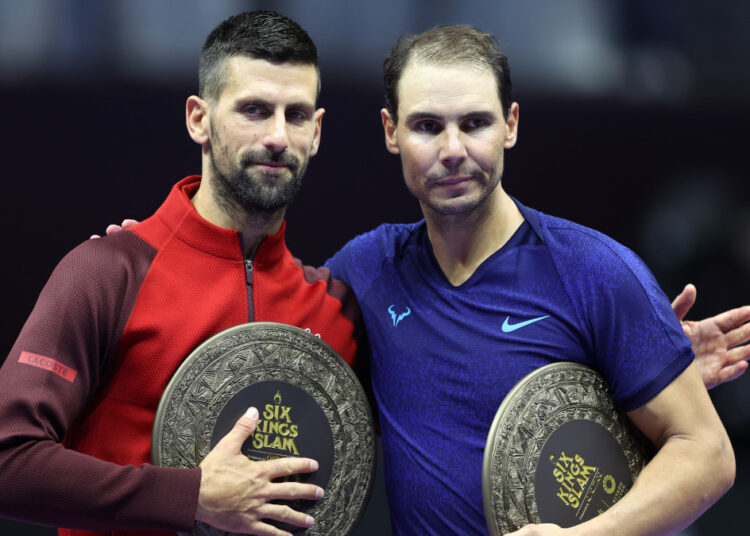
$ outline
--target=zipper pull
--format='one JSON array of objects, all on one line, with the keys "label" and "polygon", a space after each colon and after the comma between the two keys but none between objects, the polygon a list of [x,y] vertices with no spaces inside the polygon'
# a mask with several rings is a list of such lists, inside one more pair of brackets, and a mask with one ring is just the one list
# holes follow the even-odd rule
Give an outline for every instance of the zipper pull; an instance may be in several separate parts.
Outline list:
[{"label": "zipper pull", "polygon": [[253,260],[248,258],[247,257],[244,261],[246,274],[246,280],[248,284],[252,284],[253,272]]}]

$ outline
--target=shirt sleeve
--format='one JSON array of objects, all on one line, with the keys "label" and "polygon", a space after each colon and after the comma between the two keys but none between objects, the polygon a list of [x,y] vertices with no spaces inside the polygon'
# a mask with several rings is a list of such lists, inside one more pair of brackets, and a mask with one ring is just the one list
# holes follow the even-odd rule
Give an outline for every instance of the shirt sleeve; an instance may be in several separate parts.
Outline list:
[{"label": "shirt sleeve", "polygon": [[150,529],[187,530],[193,526],[200,479],[200,469],[163,468],[150,465],[124,466],[104,461],[66,448],[63,443],[67,432],[85,413],[107,369],[136,298],[139,286],[155,253],[151,247],[128,231],[111,237],[88,241],[72,251],[57,266],[41,293],[35,306],[0,371],[0,515],[24,521],[72,528],[109,529],[146,528]]},{"label": "shirt sleeve", "polygon": [[352,284],[352,276],[351,269],[353,262],[352,252],[353,246],[351,241],[325,262],[324,267],[329,269],[333,277],[341,280],[351,287]]},{"label": "shirt sleeve", "polygon": [[589,348],[593,360],[592,364],[608,379],[616,403],[623,411],[630,411],[645,404],[676,378],[693,360],[694,356],[689,339],[685,336],[666,296],[643,261],[626,247],[595,231],[581,227],[566,226],[550,231],[551,240],[555,245],[555,260],[579,320],[581,333]]},{"label": "shirt sleeve", "polygon": [[325,267],[329,268],[333,277],[340,279],[352,288],[360,301],[362,296],[381,272],[382,264],[395,255],[395,250],[401,247],[401,226],[397,224],[383,224],[373,230],[355,237],[346,244],[325,263]]}]

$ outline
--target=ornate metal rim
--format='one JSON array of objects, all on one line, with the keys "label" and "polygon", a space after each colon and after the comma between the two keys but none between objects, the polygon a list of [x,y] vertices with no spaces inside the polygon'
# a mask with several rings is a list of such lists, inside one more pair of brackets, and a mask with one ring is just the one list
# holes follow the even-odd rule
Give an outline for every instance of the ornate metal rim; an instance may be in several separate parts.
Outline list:
[{"label": "ornate metal rim", "polygon": [[[540,368],[523,377],[508,393],[501,404],[491,425],[484,452],[482,472],[482,492],[485,517],[490,534],[502,534],[519,529],[526,524],[540,522],[534,488],[533,477],[543,446],[553,431],[563,424],[580,418],[598,423],[613,436],[625,454],[631,474],[635,477],[646,463],[647,456],[645,446],[626,417],[615,409],[606,380],[592,368],[575,362],[558,362]],[[559,401],[557,408],[549,404],[549,382],[568,385],[580,391],[581,398],[566,404]],[[519,432],[526,436],[526,440],[519,441]]]},{"label": "ornate metal rim", "polygon": [[[175,372],[163,394],[156,413],[152,437],[152,460],[154,464],[181,467],[196,467],[209,451],[212,430],[219,413],[229,399],[242,389],[255,383],[271,380],[286,382],[302,389],[318,404],[330,424],[334,440],[334,465],[325,496],[308,511],[316,520],[316,524],[304,533],[312,535],[337,534],[347,535],[351,533],[362,515],[371,491],[375,473],[375,441],[372,414],[364,391],[352,369],[328,344],[310,333],[293,326],[271,322],[255,322],[232,327],[209,338],[195,349]],[[196,393],[212,396],[206,401],[189,398]],[[284,354],[291,351],[298,355],[294,360]],[[210,534],[224,534],[215,529]]]}]

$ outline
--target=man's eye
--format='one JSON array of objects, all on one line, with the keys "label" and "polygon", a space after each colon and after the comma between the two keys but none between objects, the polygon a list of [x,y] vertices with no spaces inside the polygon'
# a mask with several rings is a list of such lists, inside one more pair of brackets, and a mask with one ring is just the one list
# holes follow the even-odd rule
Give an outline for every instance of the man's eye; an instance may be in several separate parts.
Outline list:
[{"label": "man's eye", "polygon": [[244,107],[244,111],[247,115],[256,116],[263,115],[264,111],[261,107],[257,106],[249,106],[245,108]]},{"label": "man's eye", "polygon": [[420,121],[415,125],[415,129],[420,132],[429,133],[436,133],[440,131],[441,127],[437,122],[433,121]]},{"label": "man's eye", "polygon": [[485,119],[481,118],[470,118],[463,123],[464,130],[472,130],[481,128],[487,125],[489,123]]},{"label": "man's eye", "polygon": [[291,111],[287,113],[287,118],[289,121],[296,122],[301,122],[306,120],[307,118],[307,114],[301,111]]}]

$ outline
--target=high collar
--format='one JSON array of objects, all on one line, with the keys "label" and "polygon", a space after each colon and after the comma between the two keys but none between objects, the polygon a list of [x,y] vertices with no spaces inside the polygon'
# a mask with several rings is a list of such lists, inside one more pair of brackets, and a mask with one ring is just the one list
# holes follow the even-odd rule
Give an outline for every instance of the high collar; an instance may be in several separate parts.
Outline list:
[{"label": "high collar", "polygon": [[[191,202],[191,198],[199,187],[201,178],[198,174],[186,178],[175,184],[166,200],[155,214],[160,219],[176,238],[194,248],[215,256],[231,259],[238,259],[244,256],[239,235],[236,230],[219,227],[200,216]],[[286,223],[283,221],[279,231],[264,238],[256,252],[254,259],[255,265],[278,262],[286,251],[285,236]]]}]

